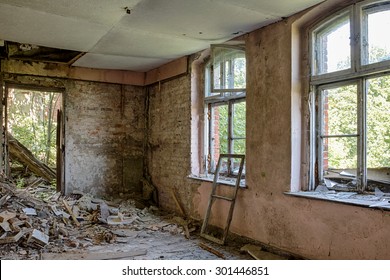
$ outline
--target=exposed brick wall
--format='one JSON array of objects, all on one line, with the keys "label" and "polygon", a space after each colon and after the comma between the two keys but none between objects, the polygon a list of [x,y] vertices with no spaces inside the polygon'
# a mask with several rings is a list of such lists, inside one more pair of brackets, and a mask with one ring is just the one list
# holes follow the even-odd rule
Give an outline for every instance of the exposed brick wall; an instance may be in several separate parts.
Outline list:
[{"label": "exposed brick wall", "polygon": [[65,187],[67,194],[73,190],[78,190],[100,196],[104,195],[121,196],[137,191],[142,191],[139,181],[142,177],[143,165],[144,109],[144,90],[139,87],[76,81],[68,81],[65,99],[65,129],[66,133],[65,144],[65,171]]},{"label": "exposed brick wall", "polygon": [[192,209],[191,210],[194,182],[186,177],[191,173],[191,100],[191,80],[190,75],[186,75],[150,88],[149,110],[148,159],[148,166],[153,184],[158,188],[160,206],[166,209],[179,212],[172,197],[171,189],[175,190],[180,202],[187,213],[191,213]]}]

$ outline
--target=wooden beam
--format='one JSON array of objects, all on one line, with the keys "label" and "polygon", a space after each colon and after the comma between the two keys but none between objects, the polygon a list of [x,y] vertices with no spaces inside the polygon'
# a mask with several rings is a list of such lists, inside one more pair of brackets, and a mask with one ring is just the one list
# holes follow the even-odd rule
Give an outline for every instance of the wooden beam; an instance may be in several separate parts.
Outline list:
[{"label": "wooden beam", "polygon": [[27,167],[35,174],[49,181],[50,182],[56,178],[56,173],[52,169],[42,162],[35,158],[33,154],[22,144],[16,139],[7,131],[8,145],[9,153],[11,158],[17,161]]},{"label": "wooden beam", "polygon": [[178,76],[183,74],[187,74],[188,72],[188,58],[189,57],[185,56],[168,63],[157,68],[149,71],[146,74],[145,81],[144,85],[150,85],[157,82],[161,81]]}]

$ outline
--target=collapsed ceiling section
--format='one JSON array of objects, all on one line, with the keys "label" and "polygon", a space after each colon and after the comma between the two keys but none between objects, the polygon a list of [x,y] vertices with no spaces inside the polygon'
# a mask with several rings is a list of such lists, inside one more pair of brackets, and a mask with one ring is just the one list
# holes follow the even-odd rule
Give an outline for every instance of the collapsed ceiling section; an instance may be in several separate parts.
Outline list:
[{"label": "collapsed ceiling section", "polygon": [[210,44],[222,43],[235,37],[261,27],[321,2],[317,0],[297,0],[293,1],[279,0],[158,0],[83,0],[0,0],[0,40],[85,53],[74,61],[73,66],[95,68],[146,71],[157,67],[179,57],[208,48]]}]

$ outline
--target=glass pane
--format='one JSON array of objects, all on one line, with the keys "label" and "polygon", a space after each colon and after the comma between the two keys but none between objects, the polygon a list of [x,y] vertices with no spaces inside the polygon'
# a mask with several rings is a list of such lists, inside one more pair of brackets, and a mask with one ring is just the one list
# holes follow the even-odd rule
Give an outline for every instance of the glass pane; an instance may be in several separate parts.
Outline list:
[{"label": "glass pane", "polygon": [[241,137],[245,138],[246,132],[246,102],[241,102],[233,104],[233,137]]},{"label": "glass pane", "polygon": [[236,57],[234,60],[234,66],[233,64],[234,70],[234,88],[237,89],[242,89],[246,88],[246,61],[245,57]]},{"label": "glass pane", "polygon": [[214,47],[213,50],[213,57],[214,75],[213,79],[214,83],[214,89],[244,89],[246,85],[246,67],[245,52],[242,50],[234,48]]},{"label": "glass pane", "polygon": [[223,88],[222,84],[223,80],[222,81],[223,76],[222,69],[220,63],[212,65],[214,66],[213,74],[214,89],[219,89]]},{"label": "glass pane", "polygon": [[323,164],[324,176],[328,177],[332,177],[340,175],[348,176],[356,176],[357,160],[357,137],[339,137],[335,138],[327,138],[323,140]]},{"label": "glass pane", "polygon": [[323,74],[332,72],[351,68],[351,58],[350,35],[350,19],[348,15],[327,25],[316,32],[315,41],[315,49],[316,73],[314,74]]},{"label": "glass pane", "polygon": [[362,55],[368,55],[368,61],[363,56],[363,61],[370,63],[378,62],[390,59],[390,33],[386,31],[386,28],[390,26],[390,5],[384,5],[373,8],[369,8],[365,10],[365,21],[367,33],[366,37],[363,43],[365,48],[366,53]]},{"label": "glass pane", "polygon": [[233,153],[236,154],[244,154],[245,156],[245,150],[246,140],[244,139],[236,139],[234,140],[233,141]]},{"label": "glass pane", "polygon": [[[233,159],[231,159],[232,165],[232,169],[231,173],[232,175],[237,176],[239,172],[240,162],[241,164],[241,159],[235,158]],[[245,175],[245,160],[244,163],[241,175],[242,175],[243,178]]]},{"label": "glass pane", "polygon": [[368,178],[371,179],[390,181],[390,75],[372,79],[367,81],[367,86],[368,90],[367,97],[367,156]]},{"label": "glass pane", "polygon": [[342,135],[357,134],[357,85],[348,85],[336,88],[324,90],[322,95],[323,109],[323,135]]},{"label": "glass pane", "polygon": [[212,129],[211,134],[212,132],[211,138],[212,166],[213,170],[215,168],[220,154],[228,153],[228,105],[221,105],[212,107]]}]

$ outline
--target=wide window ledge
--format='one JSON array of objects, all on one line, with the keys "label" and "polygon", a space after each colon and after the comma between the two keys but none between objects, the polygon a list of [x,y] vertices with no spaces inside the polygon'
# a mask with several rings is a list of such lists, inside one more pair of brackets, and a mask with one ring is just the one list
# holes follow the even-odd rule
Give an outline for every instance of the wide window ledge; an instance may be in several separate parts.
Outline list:
[{"label": "wide window ledge", "polygon": [[337,192],[333,191],[325,192],[320,192],[314,191],[310,192],[306,192],[300,191],[302,192],[286,192],[284,194],[298,197],[302,197],[312,199],[322,200],[340,203],[371,208],[377,208],[386,210],[390,210],[390,196],[379,196],[367,194],[359,194],[355,192]]},{"label": "wide window ledge", "polygon": [[[215,176],[210,174],[206,175],[201,175],[199,176],[197,175],[192,174],[187,177],[190,179],[192,179],[202,181],[209,182],[213,183],[214,177]],[[236,181],[234,178],[230,179],[221,179],[221,177],[218,181],[219,184],[230,186],[235,186]],[[245,179],[242,179],[240,184],[240,188],[247,188],[246,184],[245,183]]]}]

